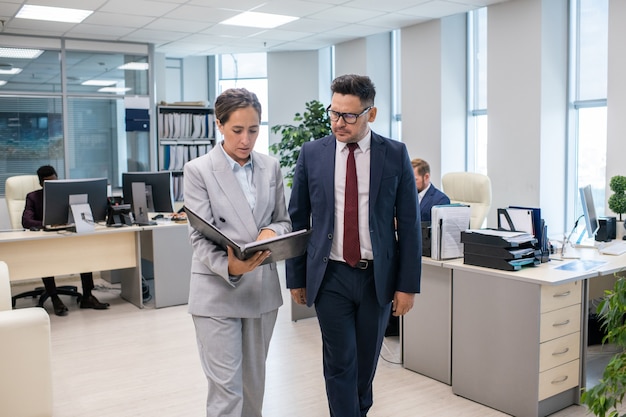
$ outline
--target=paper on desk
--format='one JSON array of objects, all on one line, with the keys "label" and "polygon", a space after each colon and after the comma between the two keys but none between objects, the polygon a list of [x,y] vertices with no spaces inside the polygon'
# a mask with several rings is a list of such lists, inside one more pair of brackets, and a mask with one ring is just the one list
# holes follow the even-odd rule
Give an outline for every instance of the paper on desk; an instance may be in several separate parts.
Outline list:
[{"label": "paper on desk", "polygon": [[467,230],[469,226],[471,209],[469,206],[456,204],[434,206],[431,212],[432,224],[431,243],[431,258],[437,260],[451,259],[463,257],[463,245],[461,242],[461,232]]},{"label": "paper on desk", "polygon": [[505,230],[518,231],[526,232],[534,235],[535,233],[533,222],[533,211],[529,209],[511,208],[506,208],[502,209],[498,209],[498,227]]}]

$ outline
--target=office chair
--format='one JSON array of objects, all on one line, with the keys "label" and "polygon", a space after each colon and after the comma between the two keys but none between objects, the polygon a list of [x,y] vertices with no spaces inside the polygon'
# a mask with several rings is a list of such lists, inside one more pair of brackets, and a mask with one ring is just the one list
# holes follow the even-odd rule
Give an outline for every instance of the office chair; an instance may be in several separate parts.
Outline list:
[{"label": "office chair", "polygon": [[[5,197],[7,204],[10,223],[13,229],[22,229],[21,219],[25,207],[26,195],[30,192],[41,188],[37,175],[18,175],[7,178],[5,184]],[[16,300],[20,298],[33,297],[31,298],[39,297],[38,306],[42,307],[44,303],[49,296],[44,287],[36,287],[34,290],[18,294],[12,297],[12,306],[15,307]],[[77,297],[77,302],[81,300],[82,295],[76,286],[65,285],[57,288],[58,295],[68,295]]]},{"label": "office chair", "polygon": [[482,227],[484,223],[491,206],[492,195],[491,188],[491,182],[488,176],[482,174],[469,172],[453,172],[442,175],[442,187],[443,191],[450,199],[451,203],[461,203],[471,206],[470,223],[470,228],[474,229],[478,229]]},{"label": "office chair", "polygon": [[3,370],[0,374],[0,402],[3,416],[22,417],[46,416],[52,417],[53,413],[51,358],[50,319],[47,313],[40,308],[32,307],[13,310],[11,306],[11,292],[8,265],[0,260],[0,366]]}]

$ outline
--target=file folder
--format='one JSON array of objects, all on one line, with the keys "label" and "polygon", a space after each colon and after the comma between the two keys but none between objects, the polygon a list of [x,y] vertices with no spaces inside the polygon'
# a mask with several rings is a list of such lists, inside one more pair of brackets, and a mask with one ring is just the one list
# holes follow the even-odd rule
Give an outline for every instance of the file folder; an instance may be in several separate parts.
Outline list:
[{"label": "file folder", "polygon": [[190,225],[201,233],[208,239],[216,243],[226,250],[227,246],[231,247],[238,258],[243,260],[247,259],[257,252],[267,250],[271,251],[271,254],[262,264],[272,263],[302,255],[305,253],[309,238],[312,230],[303,229],[268,239],[242,244],[236,242],[226,235],[216,227],[203,219],[189,208],[185,207],[185,211],[187,215]]},{"label": "file folder", "polygon": [[461,232],[469,229],[471,209],[468,205],[454,204],[449,205],[439,205],[433,206],[431,213],[431,258],[437,260],[443,260],[463,257],[463,245],[461,241]]}]

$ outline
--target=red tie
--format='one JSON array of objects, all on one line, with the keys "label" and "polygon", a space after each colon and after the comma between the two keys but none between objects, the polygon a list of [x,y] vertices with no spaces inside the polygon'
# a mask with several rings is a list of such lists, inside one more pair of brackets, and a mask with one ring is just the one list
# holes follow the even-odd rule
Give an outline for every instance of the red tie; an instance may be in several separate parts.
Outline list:
[{"label": "red tie", "polygon": [[349,143],[347,146],[349,150],[349,154],[347,160],[346,176],[345,195],[344,222],[344,231],[343,254],[344,260],[354,268],[360,260],[360,246],[358,228],[358,192],[356,168],[354,152],[358,145],[355,143]]}]

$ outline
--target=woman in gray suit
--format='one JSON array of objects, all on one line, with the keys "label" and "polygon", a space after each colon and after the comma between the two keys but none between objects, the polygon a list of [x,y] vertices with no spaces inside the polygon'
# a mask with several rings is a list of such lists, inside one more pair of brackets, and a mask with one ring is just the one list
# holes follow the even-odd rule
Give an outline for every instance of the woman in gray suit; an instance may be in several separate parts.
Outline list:
[{"label": "woman in gray suit", "polygon": [[[192,266],[189,301],[189,311],[193,318],[202,366],[208,381],[207,417],[261,417],[265,377],[265,362],[279,306],[283,304],[276,263],[260,265],[269,255],[269,251],[260,251],[246,261],[237,260],[230,248],[226,251],[190,227],[190,238],[194,252]],[[235,241],[245,243],[291,232],[291,224],[285,204],[282,174],[277,159],[252,151],[259,133],[261,118],[261,106],[255,94],[242,88],[225,90],[215,101],[216,124],[225,139],[208,153],[187,163],[184,168],[184,204]]]}]

